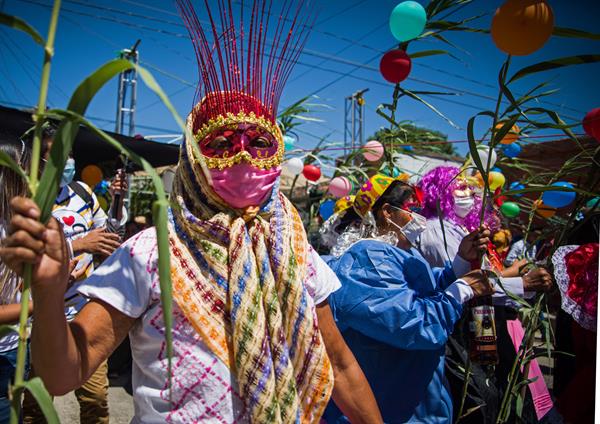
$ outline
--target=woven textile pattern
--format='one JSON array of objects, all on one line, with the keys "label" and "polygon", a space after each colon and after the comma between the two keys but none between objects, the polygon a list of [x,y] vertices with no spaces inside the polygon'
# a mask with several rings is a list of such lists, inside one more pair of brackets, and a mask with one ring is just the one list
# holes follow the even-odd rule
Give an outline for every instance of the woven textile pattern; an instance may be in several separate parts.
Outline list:
[{"label": "woven textile pattern", "polygon": [[256,217],[247,222],[237,212],[230,209],[211,190],[196,160],[192,147],[187,143],[182,147],[180,162],[174,188],[170,231],[174,299],[203,340],[236,377],[250,420],[255,423],[318,422],[329,399],[333,384],[333,374],[317,324],[315,312],[303,283],[307,273],[307,238],[298,213],[287,199],[275,188],[271,198]]}]

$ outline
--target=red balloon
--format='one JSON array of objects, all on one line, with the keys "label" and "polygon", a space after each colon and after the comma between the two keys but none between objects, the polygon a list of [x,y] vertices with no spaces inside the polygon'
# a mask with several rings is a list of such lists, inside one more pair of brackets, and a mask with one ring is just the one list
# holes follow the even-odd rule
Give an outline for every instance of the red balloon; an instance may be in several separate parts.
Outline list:
[{"label": "red balloon", "polygon": [[396,49],[388,52],[383,56],[380,62],[380,72],[387,81],[393,83],[399,83],[407,78],[411,70],[412,65],[411,60],[404,50]]},{"label": "red balloon", "polygon": [[582,124],[585,131],[590,137],[594,138],[598,141],[600,141],[600,107],[591,110],[586,114],[583,120]]},{"label": "red balloon", "polygon": [[313,165],[305,165],[303,169],[303,174],[306,179],[314,182],[318,180],[321,176],[321,170],[317,167]]}]

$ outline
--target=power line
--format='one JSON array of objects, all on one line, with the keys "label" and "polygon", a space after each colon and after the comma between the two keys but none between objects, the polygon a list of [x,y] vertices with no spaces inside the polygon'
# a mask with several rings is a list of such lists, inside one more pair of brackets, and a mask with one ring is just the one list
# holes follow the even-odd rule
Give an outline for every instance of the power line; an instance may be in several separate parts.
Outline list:
[{"label": "power line", "polygon": [[[5,40],[12,44],[15,49],[19,50],[19,53],[23,55],[27,61],[32,67],[34,72],[38,78],[38,82],[42,72],[40,66],[36,65],[36,61],[31,58],[26,52],[25,50],[20,48],[14,40],[2,29],[0,29],[0,34],[6,36]],[[51,80],[50,79],[49,84],[50,88],[54,90],[67,100],[70,98],[63,89]],[[12,54],[16,57],[19,62],[20,66],[24,68],[24,65],[20,61],[18,55],[11,49]],[[38,83],[34,81],[34,85],[39,85]]]}]

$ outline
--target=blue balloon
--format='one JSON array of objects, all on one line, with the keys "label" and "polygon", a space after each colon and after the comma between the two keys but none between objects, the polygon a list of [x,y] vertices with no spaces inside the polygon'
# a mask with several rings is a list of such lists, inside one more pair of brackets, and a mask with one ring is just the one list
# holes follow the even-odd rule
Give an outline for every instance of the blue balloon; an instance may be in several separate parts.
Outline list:
[{"label": "blue balloon", "polygon": [[335,201],[334,201],[330,199],[325,201],[320,205],[319,212],[320,216],[325,220],[329,219],[333,214],[334,213]]},{"label": "blue balloon", "polygon": [[414,147],[411,145],[404,145],[406,146],[402,146],[405,151],[414,151]]},{"label": "blue balloon", "polygon": [[[545,191],[542,195],[542,202],[549,207],[558,208],[564,207],[570,204],[574,201],[576,196],[576,192],[572,191]],[[570,188],[574,188],[572,184],[567,182],[557,182],[551,186]]]},{"label": "blue balloon", "polygon": [[288,151],[293,149],[295,144],[295,140],[293,137],[286,135],[283,136],[285,151]]},{"label": "blue balloon", "polygon": [[408,41],[417,37],[422,33],[427,19],[425,9],[418,3],[414,1],[404,1],[396,6],[391,13],[389,25],[393,36],[400,42]]},{"label": "blue balloon", "polygon": [[518,156],[521,152],[522,150],[521,146],[517,143],[510,143],[512,144],[504,145],[503,147],[503,151],[504,155],[510,158],[514,158]]},{"label": "blue balloon", "polygon": [[490,169],[490,171],[495,172],[502,173],[502,169],[498,167],[494,167]]},{"label": "blue balloon", "polygon": [[[525,189],[525,185],[522,184],[518,182],[514,182],[510,184],[509,189],[512,190],[521,190]],[[521,197],[524,195],[522,194],[515,194],[514,197]]]},{"label": "blue balloon", "polygon": [[586,203],[586,207],[591,209],[592,208],[600,209],[600,197],[596,197],[591,199]]}]

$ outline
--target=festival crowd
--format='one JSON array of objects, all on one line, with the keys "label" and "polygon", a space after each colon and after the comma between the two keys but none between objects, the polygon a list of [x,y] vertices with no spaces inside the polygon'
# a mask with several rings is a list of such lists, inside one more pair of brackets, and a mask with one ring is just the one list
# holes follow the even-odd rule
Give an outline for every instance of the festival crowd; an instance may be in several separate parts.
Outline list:
[{"label": "festival crowd", "polygon": [[[599,215],[593,207],[578,218],[568,242],[556,247],[539,220],[529,227],[504,219],[493,202],[484,202],[482,187],[467,169],[442,165],[409,182],[409,175],[373,174],[355,194],[337,201],[334,215],[321,224],[319,246],[311,246],[299,212],[279,189],[284,150],[283,134],[277,123],[277,107],[286,79],[305,42],[312,14],[300,7],[288,10],[289,18],[280,22],[282,43],[272,46],[271,55],[251,54],[263,48],[261,12],[253,10],[244,48],[225,1],[212,13],[232,29],[210,43],[189,1],[179,0],[178,5],[199,58],[200,98],[188,117],[167,216],[172,288],[172,351],[169,356],[158,266],[158,242],[155,228],[138,217],[129,217],[123,202],[128,190],[125,172],[117,171],[109,188],[114,201],[105,212],[90,186],[74,179],[76,167],[72,157],[66,163],[49,223],[40,223],[40,212],[19,175],[8,168],[0,168],[1,291],[0,323],[15,324],[19,316],[20,288],[25,264],[33,265],[28,375],[39,376],[52,396],[74,391],[80,406],[81,423],[108,423],[108,359],[128,336],[131,349],[134,423],[344,423],[493,423],[508,389],[524,392],[519,421],[514,410],[508,422],[593,423],[598,265]],[[520,315],[542,292],[555,297],[557,348],[576,355],[555,358],[553,388],[547,388],[542,365],[534,358],[518,373],[527,374],[527,381],[515,389],[507,384],[526,334]],[[14,374],[18,336],[9,332],[0,339],[0,422],[7,422],[10,411],[9,385]],[[3,138],[0,149],[27,170],[31,159],[31,140]],[[34,396],[24,395],[22,423],[46,422]],[[43,136],[42,156],[50,159],[55,135],[49,126]],[[471,337],[477,324],[491,331],[493,337],[478,345]],[[471,309],[488,313],[482,322],[471,318]]]}]

